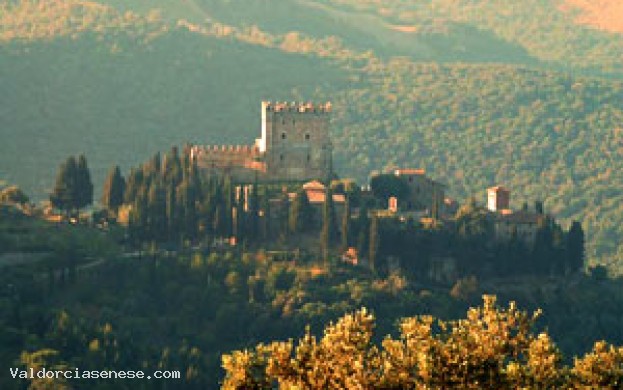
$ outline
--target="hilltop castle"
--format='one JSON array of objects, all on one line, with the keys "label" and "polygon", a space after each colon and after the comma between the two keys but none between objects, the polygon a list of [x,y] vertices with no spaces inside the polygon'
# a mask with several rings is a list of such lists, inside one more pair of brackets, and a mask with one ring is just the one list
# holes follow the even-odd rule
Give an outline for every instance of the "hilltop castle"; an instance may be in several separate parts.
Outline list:
[{"label": "hilltop castle", "polygon": [[332,175],[332,146],[329,131],[329,123],[331,111],[331,103],[316,105],[309,103],[274,103],[263,101],[261,108],[261,138],[257,138],[254,145],[245,145],[191,146],[191,157],[196,159],[198,166],[214,175],[230,175],[234,181],[239,183],[268,182],[308,181],[314,179],[324,180]]}]

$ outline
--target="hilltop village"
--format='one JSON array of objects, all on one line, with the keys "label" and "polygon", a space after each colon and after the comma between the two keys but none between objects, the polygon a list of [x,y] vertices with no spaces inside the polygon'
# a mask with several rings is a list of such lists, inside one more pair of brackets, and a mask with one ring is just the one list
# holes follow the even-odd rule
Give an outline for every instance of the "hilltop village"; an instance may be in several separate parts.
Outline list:
[{"label": "hilltop village", "polygon": [[[430,235],[418,250],[421,262],[427,265],[419,270],[436,279],[450,281],[462,274],[461,269],[470,268],[470,272],[498,274],[517,266],[496,261],[476,270],[458,260],[455,255],[438,240],[450,242],[458,237],[455,247],[467,246],[481,257],[475,263],[503,255],[506,250],[512,259],[522,252],[548,257],[546,264],[535,267],[545,272],[572,272],[583,265],[583,233],[579,224],[574,224],[566,234],[552,216],[545,213],[541,202],[536,201],[532,207],[525,204],[519,209],[511,209],[511,191],[501,185],[486,189],[486,207],[479,206],[475,199],[470,199],[462,206],[446,195],[447,186],[427,175],[426,170],[406,167],[371,174],[369,183],[361,187],[352,180],[340,178],[333,169],[333,150],[329,128],[332,104],[269,102],[261,104],[261,137],[252,145],[188,146],[185,150],[200,171],[211,177],[227,177],[235,188],[233,204],[240,203],[240,211],[233,207],[234,213],[257,213],[266,219],[264,236],[280,237],[280,249],[313,251],[331,244],[309,245],[299,238],[331,228],[326,223],[334,224],[337,251],[335,256],[351,264],[372,266],[382,264],[389,267],[398,266],[409,251],[409,239],[400,242],[411,228]],[[256,187],[264,187],[265,207],[249,204],[251,198],[261,191]],[[372,220],[376,232],[369,233]],[[329,256],[330,251],[325,248],[323,256]],[[418,241],[414,232],[412,246]]]},{"label": "hilltop village", "polygon": [[[334,151],[330,134],[331,104],[261,102],[261,135],[252,145],[186,145],[181,149],[174,147],[163,155],[159,153],[123,177],[118,167],[112,168],[104,184],[101,209],[93,213],[93,220],[101,226],[122,226],[127,250],[158,247],[176,251],[186,248],[210,251],[236,250],[258,252],[273,260],[315,264],[326,270],[338,265],[361,267],[385,274],[397,271],[408,273],[415,279],[451,284],[467,276],[498,277],[521,274],[564,275],[576,272],[584,268],[584,232],[577,221],[565,230],[539,201],[516,208],[511,207],[511,190],[499,185],[486,189],[486,202],[471,198],[460,204],[446,195],[448,188],[419,168],[398,167],[370,174],[369,182],[362,185],[336,174],[333,164]],[[85,157],[71,157],[60,167],[45,218],[58,221],[72,220],[93,200],[93,189]],[[1,196],[21,199],[7,189]]]}]

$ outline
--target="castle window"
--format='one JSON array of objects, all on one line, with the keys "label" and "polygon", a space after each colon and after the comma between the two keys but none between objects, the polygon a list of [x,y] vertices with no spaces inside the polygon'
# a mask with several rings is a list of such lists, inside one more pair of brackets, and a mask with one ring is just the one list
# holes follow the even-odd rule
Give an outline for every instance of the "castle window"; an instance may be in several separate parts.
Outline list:
[{"label": "castle window", "polygon": [[294,126],[296,122],[294,118],[292,122],[293,126]]},{"label": "castle window", "polygon": [[310,162],[311,158],[309,154],[307,156],[307,162]]},{"label": "castle window", "polygon": [[285,125],[285,118],[282,118],[282,125]]},{"label": "castle window", "polygon": [[310,135],[311,134],[307,133],[305,135],[305,140],[310,140]]},{"label": "castle window", "polygon": [[284,132],[282,132],[281,137],[281,139],[285,140],[287,137],[286,133]]},{"label": "castle window", "polygon": [[284,155],[282,154],[280,154],[280,161],[284,161]]}]

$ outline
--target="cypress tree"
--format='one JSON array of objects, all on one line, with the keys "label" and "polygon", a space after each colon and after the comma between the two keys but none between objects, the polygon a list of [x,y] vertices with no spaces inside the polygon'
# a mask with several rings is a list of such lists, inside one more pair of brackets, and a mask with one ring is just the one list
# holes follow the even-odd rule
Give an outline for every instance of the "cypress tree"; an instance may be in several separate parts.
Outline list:
[{"label": "cypress tree", "polygon": [[179,154],[177,147],[173,146],[170,152],[165,155],[162,173],[166,182],[174,184],[176,186],[180,183],[183,177],[183,169]]},{"label": "cypress tree", "polygon": [[232,219],[233,225],[233,232],[239,242],[242,241],[245,234],[245,206],[244,208],[246,200],[245,195],[245,191],[244,186],[240,186],[236,189],[238,194],[235,209],[235,213]]},{"label": "cypress tree", "polygon": [[179,217],[177,196],[175,187],[170,183],[168,183],[166,191],[166,217],[167,223],[168,239],[171,241],[178,239],[180,234],[179,225]]},{"label": "cypress tree", "polygon": [[223,179],[222,190],[222,195],[224,206],[224,212],[222,216],[223,224],[223,234],[228,237],[232,235],[232,213],[234,202],[234,194],[231,179],[231,177],[227,176]]},{"label": "cypress tree", "polygon": [[567,268],[572,272],[580,270],[584,267],[585,253],[585,237],[581,223],[575,220],[572,224],[568,233],[566,242]]},{"label": "cypress tree", "polygon": [[369,227],[368,209],[365,204],[360,207],[359,214],[356,225],[358,234],[357,244],[357,248],[359,256],[361,256],[368,251]]},{"label": "cypress tree", "polygon": [[144,174],[142,169],[131,169],[126,180],[124,196],[124,203],[131,204],[135,201],[140,189],[143,184]]},{"label": "cypress tree", "polygon": [[376,267],[377,255],[380,244],[379,229],[379,217],[374,216],[371,221],[370,225],[369,250],[368,256],[369,260],[369,265],[371,270],[374,271]]},{"label": "cypress tree", "polygon": [[107,209],[116,213],[119,207],[123,204],[125,187],[125,181],[121,174],[119,166],[116,166],[110,170],[104,184],[102,196],[102,204]]},{"label": "cypress tree", "polygon": [[259,206],[258,182],[256,177],[255,181],[251,189],[249,200],[249,219],[248,224],[249,236],[254,240],[258,240],[259,228]]},{"label": "cypress tree", "polygon": [[350,242],[349,238],[350,230],[350,201],[349,197],[345,194],[345,198],[344,211],[342,216],[341,227],[341,248],[343,252],[347,250],[349,246]]},{"label": "cypress tree", "polygon": [[77,199],[76,201],[77,185],[76,180],[78,167],[75,157],[71,156],[58,168],[55,185],[52,193],[50,196],[50,200],[53,206],[67,213],[68,213],[77,208]]},{"label": "cypress tree", "polygon": [[76,179],[75,207],[78,209],[83,208],[93,203],[93,186],[89,169],[87,163],[86,157],[84,155],[80,155],[77,164]]},{"label": "cypress tree", "polygon": [[325,201],[323,207],[323,222],[321,232],[321,237],[320,242],[322,251],[323,259],[325,266],[328,266],[330,248],[331,244],[335,242],[337,235],[335,217],[335,211],[333,203],[333,193],[328,185],[325,192]]},{"label": "cypress tree", "polygon": [[297,194],[290,206],[289,221],[289,230],[294,234],[309,230],[312,215],[312,211],[306,191],[302,189],[297,192]]},{"label": "cypress tree", "polygon": [[150,238],[156,240],[162,240],[166,238],[167,234],[166,201],[166,191],[163,187],[162,183],[156,182],[149,187],[147,203],[148,201],[148,220],[147,225]]}]

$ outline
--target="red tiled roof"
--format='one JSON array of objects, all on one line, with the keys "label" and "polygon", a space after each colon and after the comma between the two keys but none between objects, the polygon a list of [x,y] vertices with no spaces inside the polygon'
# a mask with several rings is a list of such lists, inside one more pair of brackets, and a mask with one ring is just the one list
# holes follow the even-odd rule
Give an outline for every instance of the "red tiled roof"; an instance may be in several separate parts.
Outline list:
[{"label": "red tiled roof", "polygon": [[398,176],[403,175],[425,175],[426,173],[425,169],[424,169],[423,169],[403,168],[405,169],[395,169],[394,174]]},{"label": "red tiled roof", "polygon": [[309,190],[324,191],[326,188],[324,184],[317,180],[313,180],[304,184],[303,187],[304,190]]},{"label": "red tiled roof", "polygon": [[[323,192],[308,191],[307,194],[310,203],[324,203],[325,201],[325,193]],[[345,196],[342,194],[333,194],[333,202],[336,203],[344,203],[345,201]]]},{"label": "red tiled roof", "polygon": [[509,190],[502,186],[495,186],[487,189],[487,191],[492,191],[497,192],[501,191],[505,192],[509,192]]}]

